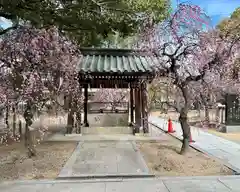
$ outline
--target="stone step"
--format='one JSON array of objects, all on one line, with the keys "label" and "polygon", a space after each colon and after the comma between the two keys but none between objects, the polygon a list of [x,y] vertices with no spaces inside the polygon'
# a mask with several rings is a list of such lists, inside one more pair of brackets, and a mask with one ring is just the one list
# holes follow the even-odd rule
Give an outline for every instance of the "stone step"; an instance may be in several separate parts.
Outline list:
[{"label": "stone step", "polygon": [[82,133],[83,135],[92,134],[98,135],[103,134],[105,135],[110,134],[132,134],[132,132],[133,132],[131,127],[83,127],[82,129]]}]

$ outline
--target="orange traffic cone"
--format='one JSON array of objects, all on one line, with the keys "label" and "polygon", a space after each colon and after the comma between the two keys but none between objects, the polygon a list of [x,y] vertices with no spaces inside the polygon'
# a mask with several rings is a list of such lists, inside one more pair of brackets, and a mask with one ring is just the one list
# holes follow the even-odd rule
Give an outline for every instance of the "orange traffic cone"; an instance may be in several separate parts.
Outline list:
[{"label": "orange traffic cone", "polygon": [[169,117],[168,124],[168,131],[166,132],[170,133],[174,133],[175,131],[173,129],[172,122],[170,118]]},{"label": "orange traffic cone", "polygon": [[192,139],[192,135],[190,130],[190,132],[189,143],[193,143],[196,142]]}]

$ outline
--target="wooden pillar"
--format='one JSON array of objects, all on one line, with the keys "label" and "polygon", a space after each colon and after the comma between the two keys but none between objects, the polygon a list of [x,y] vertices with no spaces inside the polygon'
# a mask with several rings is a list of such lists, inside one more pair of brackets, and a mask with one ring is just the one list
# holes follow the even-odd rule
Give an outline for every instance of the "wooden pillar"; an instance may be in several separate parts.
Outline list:
[{"label": "wooden pillar", "polygon": [[143,132],[145,133],[149,133],[148,115],[148,95],[147,86],[146,82],[143,82],[141,85],[141,97],[142,95],[141,99],[142,103],[141,101],[142,105],[142,112]]},{"label": "wooden pillar", "polygon": [[135,105],[135,120],[136,128],[135,132],[138,133],[140,132],[141,121],[141,117],[140,104],[140,90],[139,88],[135,88],[134,94],[135,96],[135,103],[134,101]]},{"label": "wooden pillar", "polygon": [[140,118],[140,127],[143,127],[143,120],[142,117],[143,119],[142,111],[143,105],[142,98],[143,100],[142,93],[142,89],[140,84],[139,89],[139,104]]},{"label": "wooden pillar", "polygon": [[84,85],[84,125],[85,127],[89,127],[87,116],[87,112],[88,98],[88,85]]},{"label": "wooden pillar", "polygon": [[130,122],[131,126],[130,124],[131,127],[133,122],[134,124],[134,102],[133,104],[134,100],[133,97],[134,91],[133,93],[133,89],[131,86],[130,91]]}]

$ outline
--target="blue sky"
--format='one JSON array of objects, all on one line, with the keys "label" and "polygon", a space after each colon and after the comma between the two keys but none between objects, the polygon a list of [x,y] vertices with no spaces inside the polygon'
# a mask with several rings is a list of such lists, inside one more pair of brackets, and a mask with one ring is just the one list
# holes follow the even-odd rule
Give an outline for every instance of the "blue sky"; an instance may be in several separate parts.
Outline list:
[{"label": "blue sky", "polygon": [[[173,8],[175,8],[177,4],[178,3],[185,2],[193,4],[198,5],[206,12],[208,16],[210,16],[212,21],[212,25],[214,26],[220,22],[223,19],[227,17],[238,7],[240,7],[240,0],[171,0]],[[6,27],[9,26],[9,23],[0,19],[0,24],[2,27]]]},{"label": "blue sky", "polygon": [[172,3],[173,7],[176,7],[177,3],[185,2],[188,3],[198,5],[204,10],[211,19],[212,21],[212,25],[214,26],[220,22],[223,19],[231,15],[232,12],[238,7],[240,7],[240,0],[172,0]]},{"label": "blue sky", "polygon": [[12,23],[8,23],[10,22],[4,19],[4,18],[0,18],[0,25],[2,28],[6,28],[12,25],[10,24]]}]

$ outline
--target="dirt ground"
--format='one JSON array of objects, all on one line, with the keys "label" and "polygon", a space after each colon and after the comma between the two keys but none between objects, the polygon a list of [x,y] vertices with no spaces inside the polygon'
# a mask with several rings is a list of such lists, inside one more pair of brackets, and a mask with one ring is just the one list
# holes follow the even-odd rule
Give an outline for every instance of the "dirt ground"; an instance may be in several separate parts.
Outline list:
[{"label": "dirt ground", "polygon": [[189,152],[185,155],[181,155],[177,152],[180,150],[181,145],[180,141],[175,139],[168,135],[169,139],[163,141],[149,142],[139,142],[137,143],[140,150],[143,155],[146,162],[148,166],[151,170],[153,174],[160,176],[199,176],[222,175],[232,175],[233,171],[229,169],[219,162],[215,160],[210,158],[203,154],[191,148]]},{"label": "dirt ground", "polygon": [[18,179],[22,180],[27,179],[42,179],[47,178],[52,179],[56,178],[62,168],[68,159],[71,155],[77,144],[76,142],[45,142],[36,146],[37,156],[32,158],[27,158],[27,152],[25,148],[23,143],[13,143],[7,146],[3,145],[0,146],[0,181],[7,180],[14,180]]}]

